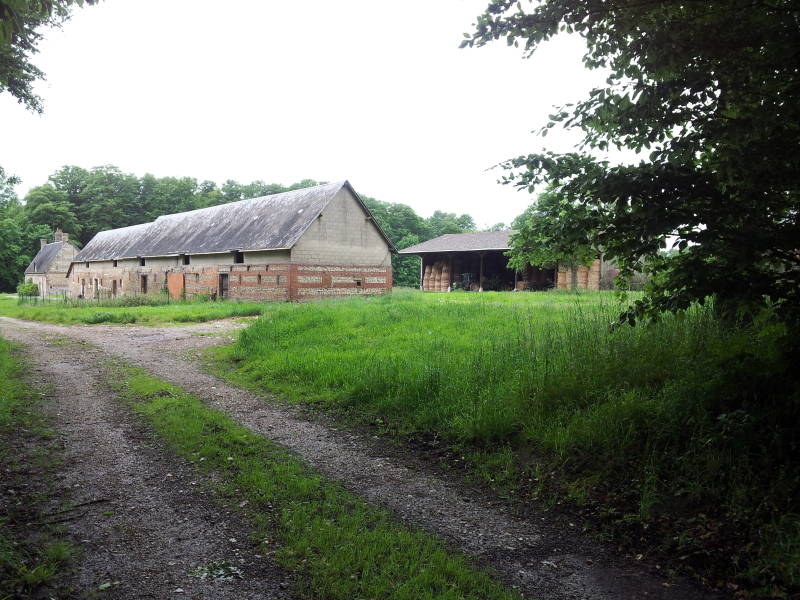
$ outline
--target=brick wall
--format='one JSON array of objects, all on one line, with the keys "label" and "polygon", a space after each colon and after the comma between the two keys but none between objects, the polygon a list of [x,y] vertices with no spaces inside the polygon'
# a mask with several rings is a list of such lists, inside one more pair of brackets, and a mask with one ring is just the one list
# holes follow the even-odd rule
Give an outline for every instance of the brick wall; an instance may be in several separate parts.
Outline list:
[{"label": "brick wall", "polygon": [[[392,281],[391,267],[367,266],[273,264],[195,265],[160,267],[155,266],[141,267],[125,264],[114,268],[109,260],[102,263],[90,263],[88,270],[83,264],[74,266],[69,283],[74,297],[81,293],[81,282],[84,282],[84,294],[86,298],[114,296],[113,280],[117,280],[116,295],[142,294],[141,277],[147,275],[147,294],[160,294],[170,280],[170,294],[174,299],[184,295],[187,299],[200,295],[217,295],[219,291],[220,274],[228,274],[228,297],[232,299],[249,300],[301,301],[315,298],[381,294],[391,291]],[[175,274],[183,276],[183,295],[178,288],[180,280]]]}]

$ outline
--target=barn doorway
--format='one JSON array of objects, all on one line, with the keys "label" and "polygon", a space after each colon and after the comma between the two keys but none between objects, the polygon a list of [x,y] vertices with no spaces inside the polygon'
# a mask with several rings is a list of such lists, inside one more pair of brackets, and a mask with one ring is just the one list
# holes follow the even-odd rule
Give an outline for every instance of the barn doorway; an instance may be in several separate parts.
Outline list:
[{"label": "barn doorway", "polygon": [[117,280],[115,279],[113,280],[112,281],[112,297],[116,297],[117,293]]},{"label": "barn doorway", "polygon": [[229,282],[229,277],[227,273],[219,274],[219,289],[218,294],[219,298],[224,299],[228,298]]},{"label": "barn doorway", "polygon": [[147,293],[148,282],[147,279],[147,275],[141,275],[140,280],[140,287],[142,295]]}]

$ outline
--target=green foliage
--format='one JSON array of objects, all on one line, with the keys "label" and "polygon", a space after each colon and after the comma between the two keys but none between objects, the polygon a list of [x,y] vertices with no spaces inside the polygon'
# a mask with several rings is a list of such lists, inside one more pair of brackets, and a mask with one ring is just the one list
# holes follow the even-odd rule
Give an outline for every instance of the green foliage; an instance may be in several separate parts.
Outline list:
[{"label": "green foliage", "polygon": [[[502,38],[512,45],[523,45],[527,55],[561,31],[578,33],[586,42],[585,66],[610,70],[606,86],[592,90],[587,99],[555,111],[541,135],[557,124],[584,132],[582,149],[606,150],[612,145],[650,154],[638,164],[612,166],[581,151],[562,155],[543,152],[511,159],[502,165],[510,171],[504,181],[532,191],[540,183],[549,183],[564,201],[586,208],[570,222],[620,265],[627,276],[646,258],[646,268],[657,276],[646,297],[627,314],[629,318],[686,308],[715,294],[719,309],[758,312],[770,297],[786,317],[800,320],[800,254],[796,251],[800,232],[800,152],[800,72],[796,69],[797,1],[789,0],[762,2],[703,2],[622,0],[610,3],[575,0],[547,0],[524,7],[515,0],[492,1],[462,45],[480,45]],[[671,238],[682,252],[671,256],[658,255]]]},{"label": "green foliage", "polygon": [[30,281],[18,284],[16,291],[19,296],[39,296],[39,289],[37,285]]},{"label": "green foliage", "polygon": [[42,112],[41,100],[33,91],[33,85],[36,80],[44,78],[44,73],[30,62],[33,54],[38,51],[36,46],[42,37],[41,29],[48,27],[57,27],[69,17],[70,6],[74,5],[93,4],[97,0],[1,0],[0,5],[0,93],[8,92],[27,108],[37,112]]},{"label": "green foliage", "polygon": [[516,218],[513,224],[516,233],[512,235],[510,242],[511,248],[508,253],[510,267],[522,271],[529,265],[552,267],[560,262],[571,266],[588,265],[598,256],[599,251],[592,247],[590,235],[583,230],[575,228],[573,224],[586,211],[585,207],[562,198],[557,192],[549,191],[539,195],[536,203],[532,205],[521,215]]},{"label": "green foliage", "polygon": [[[797,425],[800,420],[800,381],[782,376],[795,353],[785,326],[771,321],[733,328],[716,317],[713,307],[695,307],[687,313],[636,327],[608,329],[621,307],[612,293],[429,294],[397,291],[389,297],[275,306],[241,335],[232,349],[220,351],[232,361],[225,366],[228,376],[348,415],[353,419],[403,434],[431,435],[467,450],[486,478],[523,487],[528,479],[536,479],[558,498],[567,496],[590,507],[614,530],[639,539],[635,528],[647,523],[667,556],[706,556],[717,572],[747,580],[742,564],[756,568],[760,574],[746,583],[761,586],[774,577],[785,587],[800,574],[794,566],[787,570],[769,556],[794,552],[795,529],[781,529],[786,552],[777,548],[778,534],[764,535],[761,528],[792,512],[800,490]],[[694,531],[698,524],[686,516],[702,513],[723,526],[676,545],[681,532]],[[518,457],[516,465],[509,464],[508,451]]]},{"label": "green foliage", "polygon": [[[301,574],[296,583],[299,597],[349,600],[354,598],[419,599],[462,599],[511,600],[520,596],[503,587],[432,536],[398,523],[387,511],[373,508],[335,484],[326,481],[296,457],[236,423],[222,413],[211,409],[182,390],[136,370],[121,371],[118,367],[114,377],[125,397],[156,431],[177,453],[194,462],[198,469],[212,472],[226,498],[246,501],[255,514],[262,538],[277,536],[280,544],[274,557],[289,571]],[[213,575],[209,571],[221,572],[221,577],[237,575],[216,562],[192,572],[193,576]],[[272,555],[272,546],[267,542],[266,550]]]}]

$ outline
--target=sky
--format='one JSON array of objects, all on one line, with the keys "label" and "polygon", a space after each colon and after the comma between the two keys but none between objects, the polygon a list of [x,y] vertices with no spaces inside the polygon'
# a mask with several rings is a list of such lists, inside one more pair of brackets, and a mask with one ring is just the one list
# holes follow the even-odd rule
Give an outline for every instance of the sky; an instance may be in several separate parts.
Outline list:
[{"label": "sky", "polygon": [[585,70],[581,61],[585,46],[579,36],[560,36],[545,44],[530,60],[502,40],[484,48],[459,49],[459,44],[488,0],[336,0],[279,1],[275,0],[102,0],[99,5],[78,9],[62,29],[47,31],[34,62],[48,77],[35,87],[45,104],[43,115],[29,112],[8,94],[0,95],[0,122],[6,143],[0,144],[0,165],[23,180],[16,192],[21,196],[64,165],[93,166],[112,164],[135,175],[186,176],[223,183],[226,179],[288,184],[307,178],[322,181],[349,180],[359,193],[389,202],[407,203],[424,217],[437,210],[472,214],[479,226],[511,221],[535,199],[531,195],[497,183],[502,171],[491,168],[504,159],[544,149],[569,152],[580,139],[578,133],[555,130],[542,139],[531,132],[546,124],[553,107],[581,100],[606,78],[602,72]]}]

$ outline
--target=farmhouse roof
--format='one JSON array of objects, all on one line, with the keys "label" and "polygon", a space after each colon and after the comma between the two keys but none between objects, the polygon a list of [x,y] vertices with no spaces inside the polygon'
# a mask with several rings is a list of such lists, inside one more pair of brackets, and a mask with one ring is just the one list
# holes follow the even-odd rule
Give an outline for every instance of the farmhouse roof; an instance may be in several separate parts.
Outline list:
[{"label": "farmhouse roof", "polygon": [[[291,249],[342,188],[347,188],[361,205],[368,216],[373,217],[348,181],[334,183],[305,188],[176,214],[160,216],[154,222],[99,232],[74,259],[74,262],[128,258],[256,250]],[[372,219],[389,246],[395,249],[378,224]]]},{"label": "farmhouse roof", "polygon": [[59,241],[43,245],[30,264],[25,270],[25,274],[32,274],[47,273],[51,264],[58,254],[64,244],[68,244],[70,242]]},{"label": "farmhouse roof", "polygon": [[510,237],[516,231],[510,230],[503,231],[454,234],[446,234],[407,248],[400,250],[399,254],[418,254],[448,252],[462,252],[492,250],[508,250]]}]

